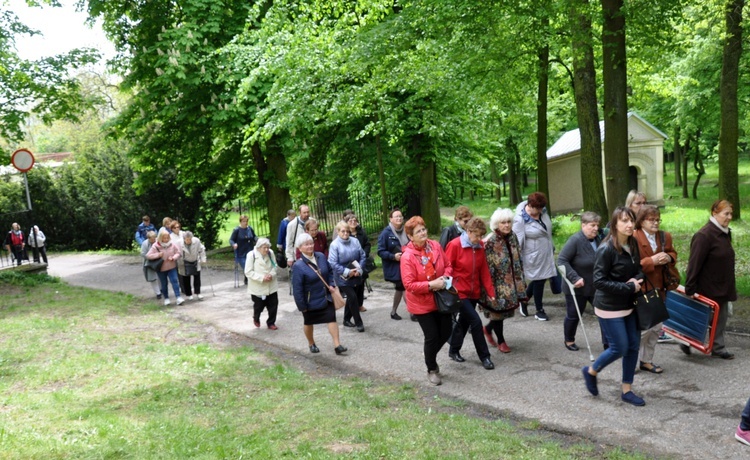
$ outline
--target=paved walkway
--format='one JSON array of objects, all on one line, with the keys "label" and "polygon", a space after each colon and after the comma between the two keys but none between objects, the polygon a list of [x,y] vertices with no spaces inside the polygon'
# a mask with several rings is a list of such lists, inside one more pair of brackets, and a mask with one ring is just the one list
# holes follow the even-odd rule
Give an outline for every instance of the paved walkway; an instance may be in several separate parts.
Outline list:
[{"label": "paved walkway", "polygon": [[[445,347],[438,358],[444,383],[437,388],[428,384],[422,356],[422,332],[417,324],[407,320],[395,322],[389,318],[392,292],[388,284],[376,285],[365,302],[368,311],[363,314],[366,333],[341,326],[341,342],[350,349],[346,356],[335,356],[330,337],[324,327],[316,327],[315,336],[322,353],[310,355],[302,330],[302,318],[289,294],[287,281],[280,281],[279,330],[270,332],[266,327],[254,328],[251,303],[244,287],[234,288],[233,273],[206,268],[203,275],[205,301],[189,301],[179,307],[171,306],[174,311],[248,337],[320,366],[334,367],[352,375],[405,382],[419,386],[431,394],[461,399],[517,419],[537,420],[548,430],[581,436],[596,442],[641,451],[648,455],[694,459],[733,459],[750,458],[750,449],[732,439],[740,413],[750,393],[750,338],[736,335],[728,337],[728,346],[737,356],[732,362],[695,354],[686,357],[675,344],[658,344],[655,361],[667,370],[661,375],[638,372],[633,389],[646,400],[647,406],[638,408],[620,402],[621,360],[604,370],[599,377],[600,396],[594,398],[585,389],[580,369],[589,363],[582,332],[578,335],[579,352],[570,352],[563,347],[562,323],[564,315],[561,296],[545,295],[551,302],[546,308],[551,320],[544,322],[518,316],[506,321],[505,334],[512,353],[505,355],[493,350],[494,371],[484,370],[476,355],[469,335],[461,353],[468,362],[456,363],[448,359]],[[62,278],[70,284],[125,292],[146,298],[154,297],[143,278],[138,258],[91,255],[51,256],[49,273]],[[599,328],[594,316],[586,315],[584,321],[595,356],[601,351]],[[399,313],[408,318],[402,303]]]}]

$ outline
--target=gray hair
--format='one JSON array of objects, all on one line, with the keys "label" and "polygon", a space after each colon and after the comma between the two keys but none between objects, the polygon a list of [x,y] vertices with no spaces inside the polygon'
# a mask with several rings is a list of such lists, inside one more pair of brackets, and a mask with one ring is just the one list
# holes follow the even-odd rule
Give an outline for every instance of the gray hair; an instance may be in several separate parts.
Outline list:
[{"label": "gray hair", "polygon": [[509,209],[505,208],[498,208],[492,215],[490,219],[490,230],[495,231],[498,227],[500,223],[512,221],[515,215],[513,211]]},{"label": "gray hair", "polygon": [[264,246],[266,246],[271,247],[271,243],[269,239],[264,237],[260,237],[257,241],[255,245],[255,249],[258,249]]},{"label": "gray hair", "polygon": [[184,237],[182,238],[193,238],[194,235],[193,234],[191,231],[184,231],[182,236]]},{"label": "gray hair", "polygon": [[601,219],[600,215],[595,212],[591,211],[587,211],[581,214],[581,223],[584,224],[595,222],[599,223]]},{"label": "gray hair", "polygon": [[298,235],[296,240],[295,245],[296,248],[300,248],[303,244],[309,241],[313,242],[313,237],[306,233],[303,233]]},{"label": "gray hair", "polygon": [[156,232],[152,230],[150,231],[148,231],[146,236],[149,238],[156,237]]}]

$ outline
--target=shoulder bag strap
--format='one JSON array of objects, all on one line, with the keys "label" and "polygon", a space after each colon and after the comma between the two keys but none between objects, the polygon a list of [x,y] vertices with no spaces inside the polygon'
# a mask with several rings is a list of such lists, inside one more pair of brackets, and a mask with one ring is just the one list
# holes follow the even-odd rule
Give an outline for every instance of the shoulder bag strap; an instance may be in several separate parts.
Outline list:
[{"label": "shoulder bag strap", "polygon": [[330,290],[330,286],[328,284],[324,279],[321,274],[320,271],[303,256],[302,258],[307,265],[314,271],[321,280],[328,290]]}]

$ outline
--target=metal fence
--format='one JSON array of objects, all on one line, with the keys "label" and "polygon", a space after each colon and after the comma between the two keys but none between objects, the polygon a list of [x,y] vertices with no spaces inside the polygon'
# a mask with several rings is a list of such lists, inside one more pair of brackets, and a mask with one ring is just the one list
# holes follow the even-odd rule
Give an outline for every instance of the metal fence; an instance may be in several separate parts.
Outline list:
[{"label": "metal fence", "polygon": [[[388,217],[383,218],[380,195],[372,195],[360,193],[324,195],[304,202],[310,207],[311,215],[319,222],[319,228],[331,236],[336,225],[342,218],[345,210],[352,210],[357,216],[361,225],[370,236],[378,235],[384,227]],[[235,210],[243,214],[248,215],[250,223],[257,235],[268,236],[270,232],[270,228],[265,197],[254,200],[238,200]],[[387,201],[389,210],[394,206],[399,206],[406,214],[405,206],[406,200],[388,197]],[[275,236],[271,239],[275,241]],[[299,207],[298,203],[295,208]]]}]

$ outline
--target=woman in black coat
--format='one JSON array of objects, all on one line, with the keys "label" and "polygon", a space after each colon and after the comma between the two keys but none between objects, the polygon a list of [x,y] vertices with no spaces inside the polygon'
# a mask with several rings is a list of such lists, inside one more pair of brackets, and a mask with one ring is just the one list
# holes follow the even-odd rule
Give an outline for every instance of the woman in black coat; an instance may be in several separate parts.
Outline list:
[{"label": "woman in black coat", "polygon": [[592,365],[583,367],[582,371],[588,391],[594,396],[598,395],[597,376],[600,371],[618,359],[622,357],[622,401],[637,406],[643,406],[646,402],[631,391],[640,345],[640,333],[637,327],[637,317],[631,301],[634,295],[640,291],[643,275],[641,268],[637,242],[633,236],[635,221],[635,215],[631,209],[624,207],[617,207],[613,213],[610,222],[610,233],[596,251],[593,281],[595,289],[594,306],[600,325],[606,336],[609,346],[596,360]]},{"label": "woman in black coat", "polygon": [[378,254],[382,261],[384,279],[395,284],[395,290],[392,308],[390,315],[392,319],[397,320],[402,319],[397,310],[403,296],[405,289],[401,279],[400,264],[402,253],[402,248],[408,244],[408,238],[404,230],[404,218],[402,213],[399,208],[394,208],[389,214],[390,224],[384,228],[378,239]]}]

